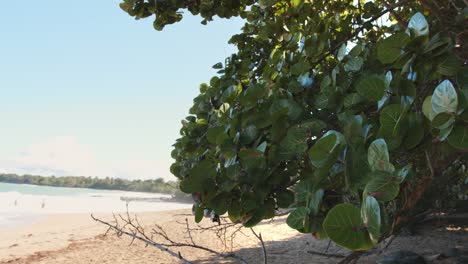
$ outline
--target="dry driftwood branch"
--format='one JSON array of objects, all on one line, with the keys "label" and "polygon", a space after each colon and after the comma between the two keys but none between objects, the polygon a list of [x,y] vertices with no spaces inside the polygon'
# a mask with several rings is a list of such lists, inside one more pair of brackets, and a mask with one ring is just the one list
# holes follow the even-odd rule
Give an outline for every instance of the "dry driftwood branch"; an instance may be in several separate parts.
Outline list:
[{"label": "dry driftwood branch", "polygon": [[[127,210],[126,216],[118,215],[113,214],[114,219],[112,223],[101,220],[91,215],[92,219],[95,221],[105,225],[108,227],[106,234],[111,230],[115,231],[118,236],[126,235],[132,238],[130,245],[134,243],[135,240],[139,240],[143,242],[148,246],[149,245],[157,248],[170,254],[170,255],[179,259],[185,264],[191,264],[193,263],[183,257],[180,252],[176,252],[170,249],[173,247],[188,247],[197,249],[208,252],[222,258],[233,258],[244,264],[248,264],[246,260],[239,256],[233,253],[224,253],[196,244],[192,235],[192,231],[196,230],[217,232],[224,227],[220,227],[217,229],[213,229],[213,227],[204,228],[200,227],[197,229],[190,228],[186,218],[186,232],[190,241],[180,242],[173,240],[160,225],[155,224],[151,231],[151,234],[148,234],[139,222],[137,217],[132,218]],[[159,238],[166,242],[156,242],[153,238],[155,237]],[[226,225],[224,228],[225,230],[233,225]],[[232,232],[235,233],[239,232],[240,228]]]},{"label": "dry driftwood branch", "polygon": [[[226,217],[220,217],[220,222],[209,226],[205,226],[197,225],[197,227],[190,227],[190,230],[185,231],[189,236],[188,232],[196,232],[205,233],[207,232],[215,234],[218,239],[223,245],[225,250],[233,251],[234,245],[234,241],[238,234],[241,234],[247,237],[247,235],[242,232],[243,226],[239,223],[233,223]],[[176,222],[182,225],[186,225],[187,227],[187,222]]]},{"label": "dry driftwood branch", "polygon": [[121,234],[125,234],[133,238],[133,239],[137,239],[142,241],[149,245],[153,246],[161,250],[166,252],[175,257],[181,260],[183,263],[188,264],[192,264],[192,263],[181,256],[180,253],[176,253],[165,247],[159,244],[152,241],[150,241],[144,238],[134,234],[121,229],[122,228],[117,225],[113,225],[109,223],[96,218],[91,214],[92,219],[98,222],[107,226],[118,234],[123,235]]}]

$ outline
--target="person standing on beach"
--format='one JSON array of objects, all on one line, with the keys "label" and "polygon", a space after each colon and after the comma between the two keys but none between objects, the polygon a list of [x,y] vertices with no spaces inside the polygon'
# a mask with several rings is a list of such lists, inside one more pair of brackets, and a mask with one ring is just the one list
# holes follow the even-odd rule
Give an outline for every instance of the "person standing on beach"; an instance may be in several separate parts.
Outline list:
[{"label": "person standing on beach", "polygon": [[44,208],[45,206],[45,201],[43,198],[42,201],[41,208]]}]

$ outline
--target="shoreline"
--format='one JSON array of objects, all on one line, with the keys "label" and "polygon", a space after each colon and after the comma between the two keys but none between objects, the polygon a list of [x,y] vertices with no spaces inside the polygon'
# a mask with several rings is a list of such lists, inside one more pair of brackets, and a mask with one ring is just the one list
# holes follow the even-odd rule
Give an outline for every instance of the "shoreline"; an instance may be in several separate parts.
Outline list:
[{"label": "shoreline", "polygon": [[[0,228],[0,259],[0,263],[15,263],[31,258],[37,260],[37,256],[42,256],[49,253],[62,251],[73,245],[93,241],[100,238],[107,230],[105,226],[94,221],[91,217],[90,213],[67,213],[63,214],[52,214],[44,215],[39,219],[31,224],[9,228]],[[159,218],[169,219],[174,214],[186,213],[188,209],[183,209],[171,210],[162,210],[164,211],[131,213],[144,219]],[[106,213],[97,213],[93,216],[109,220],[113,218],[112,214]],[[24,262],[29,264],[29,261]]]}]

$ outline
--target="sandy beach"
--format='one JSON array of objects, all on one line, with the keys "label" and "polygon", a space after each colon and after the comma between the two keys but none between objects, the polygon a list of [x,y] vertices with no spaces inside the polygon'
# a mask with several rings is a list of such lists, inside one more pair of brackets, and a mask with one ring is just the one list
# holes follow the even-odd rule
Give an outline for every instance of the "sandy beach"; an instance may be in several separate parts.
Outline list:
[{"label": "sandy beach", "polygon": [[[118,237],[113,232],[105,235],[106,227],[92,220],[89,214],[64,214],[62,215],[51,215],[29,226],[10,229],[0,229],[0,263],[123,263],[180,263],[179,260],[160,250],[152,247],[146,247],[145,243],[133,241],[127,236]],[[268,254],[268,263],[337,263],[341,258],[317,255],[312,252],[325,252],[337,255],[345,255],[350,253],[324,241],[315,240],[311,235],[299,234],[288,227],[284,217],[262,223],[254,229],[261,234],[266,246]],[[452,248],[466,249],[468,238],[466,230],[455,230],[449,231],[445,228],[432,228],[420,234],[404,236],[397,238],[386,252],[401,249],[412,250],[429,258],[434,255]],[[203,231],[193,231],[192,238],[196,244],[214,249],[221,252],[233,252],[250,263],[263,263],[263,254],[258,240],[249,229],[242,229],[236,236],[233,241],[226,244],[213,232]],[[194,223],[190,210],[182,209],[169,211],[138,213],[139,222],[149,231],[154,224],[162,226],[170,238],[179,242],[189,242],[190,239],[186,231],[186,222],[193,228],[215,226],[208,219],[204,219],[200,226]],[[212,254],[192,248],[171,248],[194,263],[239,263],[232,259],[221,259]],[[373,253],[361,259],[358,263],[375,263],[378,251],[374,249]],[[109,221],[113,219],[110,214],[100,214],[95,217]],[[448,259],[443,260],[435,260],[429,263],[455,263]]]}]

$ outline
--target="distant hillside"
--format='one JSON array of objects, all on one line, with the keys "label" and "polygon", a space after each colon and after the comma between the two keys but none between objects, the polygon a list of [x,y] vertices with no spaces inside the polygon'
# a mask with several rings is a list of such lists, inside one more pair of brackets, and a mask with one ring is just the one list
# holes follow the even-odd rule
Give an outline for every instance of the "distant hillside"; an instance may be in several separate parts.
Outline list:
[{"label": "distant hillside", "polygon": [[71,176],[56,177],[52,176],[48,177],[31,175],[26,175],[8,174],[2,173],[0,176],[0,182],[22,184],[30,184],[44,186],[66,187],[79,188],[85,188],[109,190],[116,190],[140,192],[171,194],[176,197],[184,196],[181,193],[178,187],[178,183],[171,181],[167,181],[167,182],[160,178],[153,180],[130,180],[115,178],[111,178],[107,177],[102,179],[95,177]]}]

